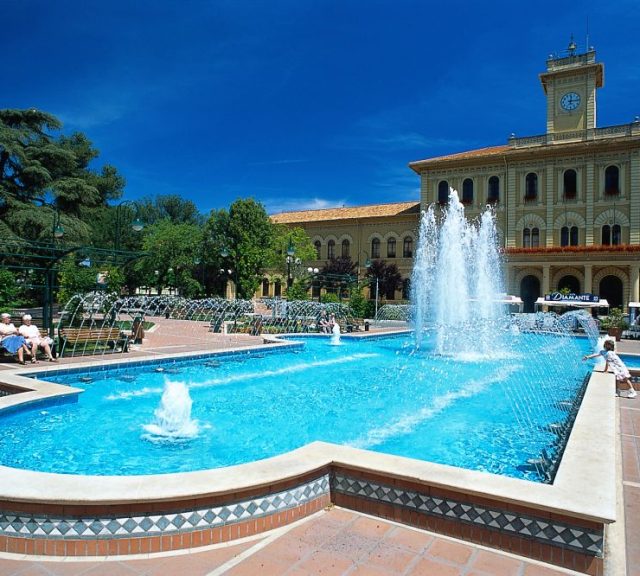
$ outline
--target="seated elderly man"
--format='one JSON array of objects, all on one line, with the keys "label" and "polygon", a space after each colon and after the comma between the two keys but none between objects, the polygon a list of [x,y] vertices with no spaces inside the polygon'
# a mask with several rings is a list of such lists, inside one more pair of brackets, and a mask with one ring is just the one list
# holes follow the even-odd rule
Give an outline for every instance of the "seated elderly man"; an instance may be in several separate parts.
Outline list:
[{"label": "seated elderly man", "polygon": [[[6,350],[11,354],[16,354],[20,364],[25,365],[24,354],[30,355],[25,338],[19,334],[18,330],[12,322],[11,324],[11,316],[7,313],[0,314],[0,346]],[[34,361],[34,357],[32,355],[32,362]]]},{"label": "seated elderly man", "polygon": [[51,351],[52,339],[47,336],[42,337],[40,333],[39,328],[31,323],[32,319],[31,315],[25,314],[22,318],[23,323],[19,329],[19,334],[24,337],[28,346],[30,347],[32,356],[32,362],[37,362],[37,352],[39,347],[43,349],[46,354],[49,361],[52,362],[56,362],[56,360],[53,356]]}]

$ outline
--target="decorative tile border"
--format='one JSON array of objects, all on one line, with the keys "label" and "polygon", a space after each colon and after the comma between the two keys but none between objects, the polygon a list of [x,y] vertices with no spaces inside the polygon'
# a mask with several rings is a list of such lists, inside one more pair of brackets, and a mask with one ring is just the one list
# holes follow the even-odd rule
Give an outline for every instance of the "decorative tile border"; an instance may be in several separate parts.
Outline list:
[{"label": "decorative tile border", "polygon": [[545,519],[521,513],[456,501],[448,497],[439,497],[401,488],[351,477],[338,473],[331,473],[331,490],[349,496],[355,496],[426,514],[512,535],[534,540],[541,543],[568,549],[591,556],[603,557],[604,538],[603,531],[569,524],[560,521]]},{"label": "decorative tile border", "polygon": [[295,487],[275,493],[231,504],[208,508],[161,514],[132,516],[74,517],[47,516],[40,514],[13,513],[4,511],[0,511],[0,536],[33,538],[56,539],[82,539],[91,540],[172,535],[229,525],[266,516],[298,507],[323,495],[329,495],[329,474],[320,477]]}]

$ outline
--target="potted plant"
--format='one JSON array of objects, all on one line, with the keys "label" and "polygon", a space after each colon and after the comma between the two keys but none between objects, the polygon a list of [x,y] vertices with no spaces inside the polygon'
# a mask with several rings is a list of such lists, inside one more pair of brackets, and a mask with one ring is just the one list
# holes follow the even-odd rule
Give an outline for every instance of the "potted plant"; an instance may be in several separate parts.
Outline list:
[{"label": "potted plant", "polygon": [[621,308],[613,308],[605,318],[603,318],[600,324],[601,329],[607,330],[608,335],[615,337],[616,341],[620,341],[622,333],[624,330],[628,329],[629,325],[623,313]]}]

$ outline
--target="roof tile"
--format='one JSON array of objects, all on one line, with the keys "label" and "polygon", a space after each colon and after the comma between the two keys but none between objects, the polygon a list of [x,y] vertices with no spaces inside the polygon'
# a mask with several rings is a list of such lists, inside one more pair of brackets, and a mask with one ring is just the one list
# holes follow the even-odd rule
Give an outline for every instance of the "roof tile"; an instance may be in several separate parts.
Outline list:
[{"label": "roof tile", "polygon": [[270,217],[273,222],[279,224],[286,224],[351,219],[384,217],[399,216],[397,215],[419,213],[420,206],[419,202],[413,202],[406,202],[335,208],[286,212],[271,215]]}]

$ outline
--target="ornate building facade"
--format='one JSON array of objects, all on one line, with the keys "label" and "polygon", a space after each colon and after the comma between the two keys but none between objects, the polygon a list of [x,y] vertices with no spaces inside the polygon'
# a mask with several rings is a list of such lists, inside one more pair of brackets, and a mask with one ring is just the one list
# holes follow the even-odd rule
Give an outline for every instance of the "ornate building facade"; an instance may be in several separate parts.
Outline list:
[{"label": "ornate building facade", "polygon": [[[604,84],[604,65],[596,61],[594,49],[579,55],[571,44],[568,57],[549,57],[540,79],[546,99],[546,134],[524,137],[511,136],[506,144],[412,162],[408,165],[419,175],[421,183],[420,205],[424,208],[433,203],[443,207],[447,204],[450,186],[458,191],[469,218],[476,218],[488,203],[494,207],[505,254],[507,292],[521,296],[528,311],[538,297],[558,289],[567,288],[576,293],[593,293],[607,299],[612,306],[626,306],[628,302],[640,300],[640,119],[627,124],[598,128],[596,124],[597,92]],[[392,237],[399,243],[408,235],[415,243],[419,212],[418,207],[408,204],[406,214],[388,214],[378,206],[346,208],[342,219],[339,211],[311,211],[276,215],[273,220],[303,226],[315,242],[327,247],[332,240],[337,247],[346,238],[357,246],[354,260],[361,261],[363,249],[378,237],[382,245]],[[398,262],[403,273],[410,274],[411,260],[405,258]],[[333,213],[332,219],[323,219],[322,212]]]},{"label": "ornate building facade", "polygon": [[[356,272],[360,280],[366,273],[365,264],[367,260],[384,260],[388,263],[395,263],[404,280],[409,280],[413,264],[413,257],[417,240],[417,231],[420,209],[419,202],[403,202],[386,204],[280,213],[271,217],[275,223],[303,227],[316,248],[316,259],[303,265],[321,269],[330,258],[349,257],[356,265]],[[407,298],[408,285],[405,281],[403,290],[398,290],[395,295],[383,295],[390,300]],[[273,284],[275,294],[277,285]]]}]

